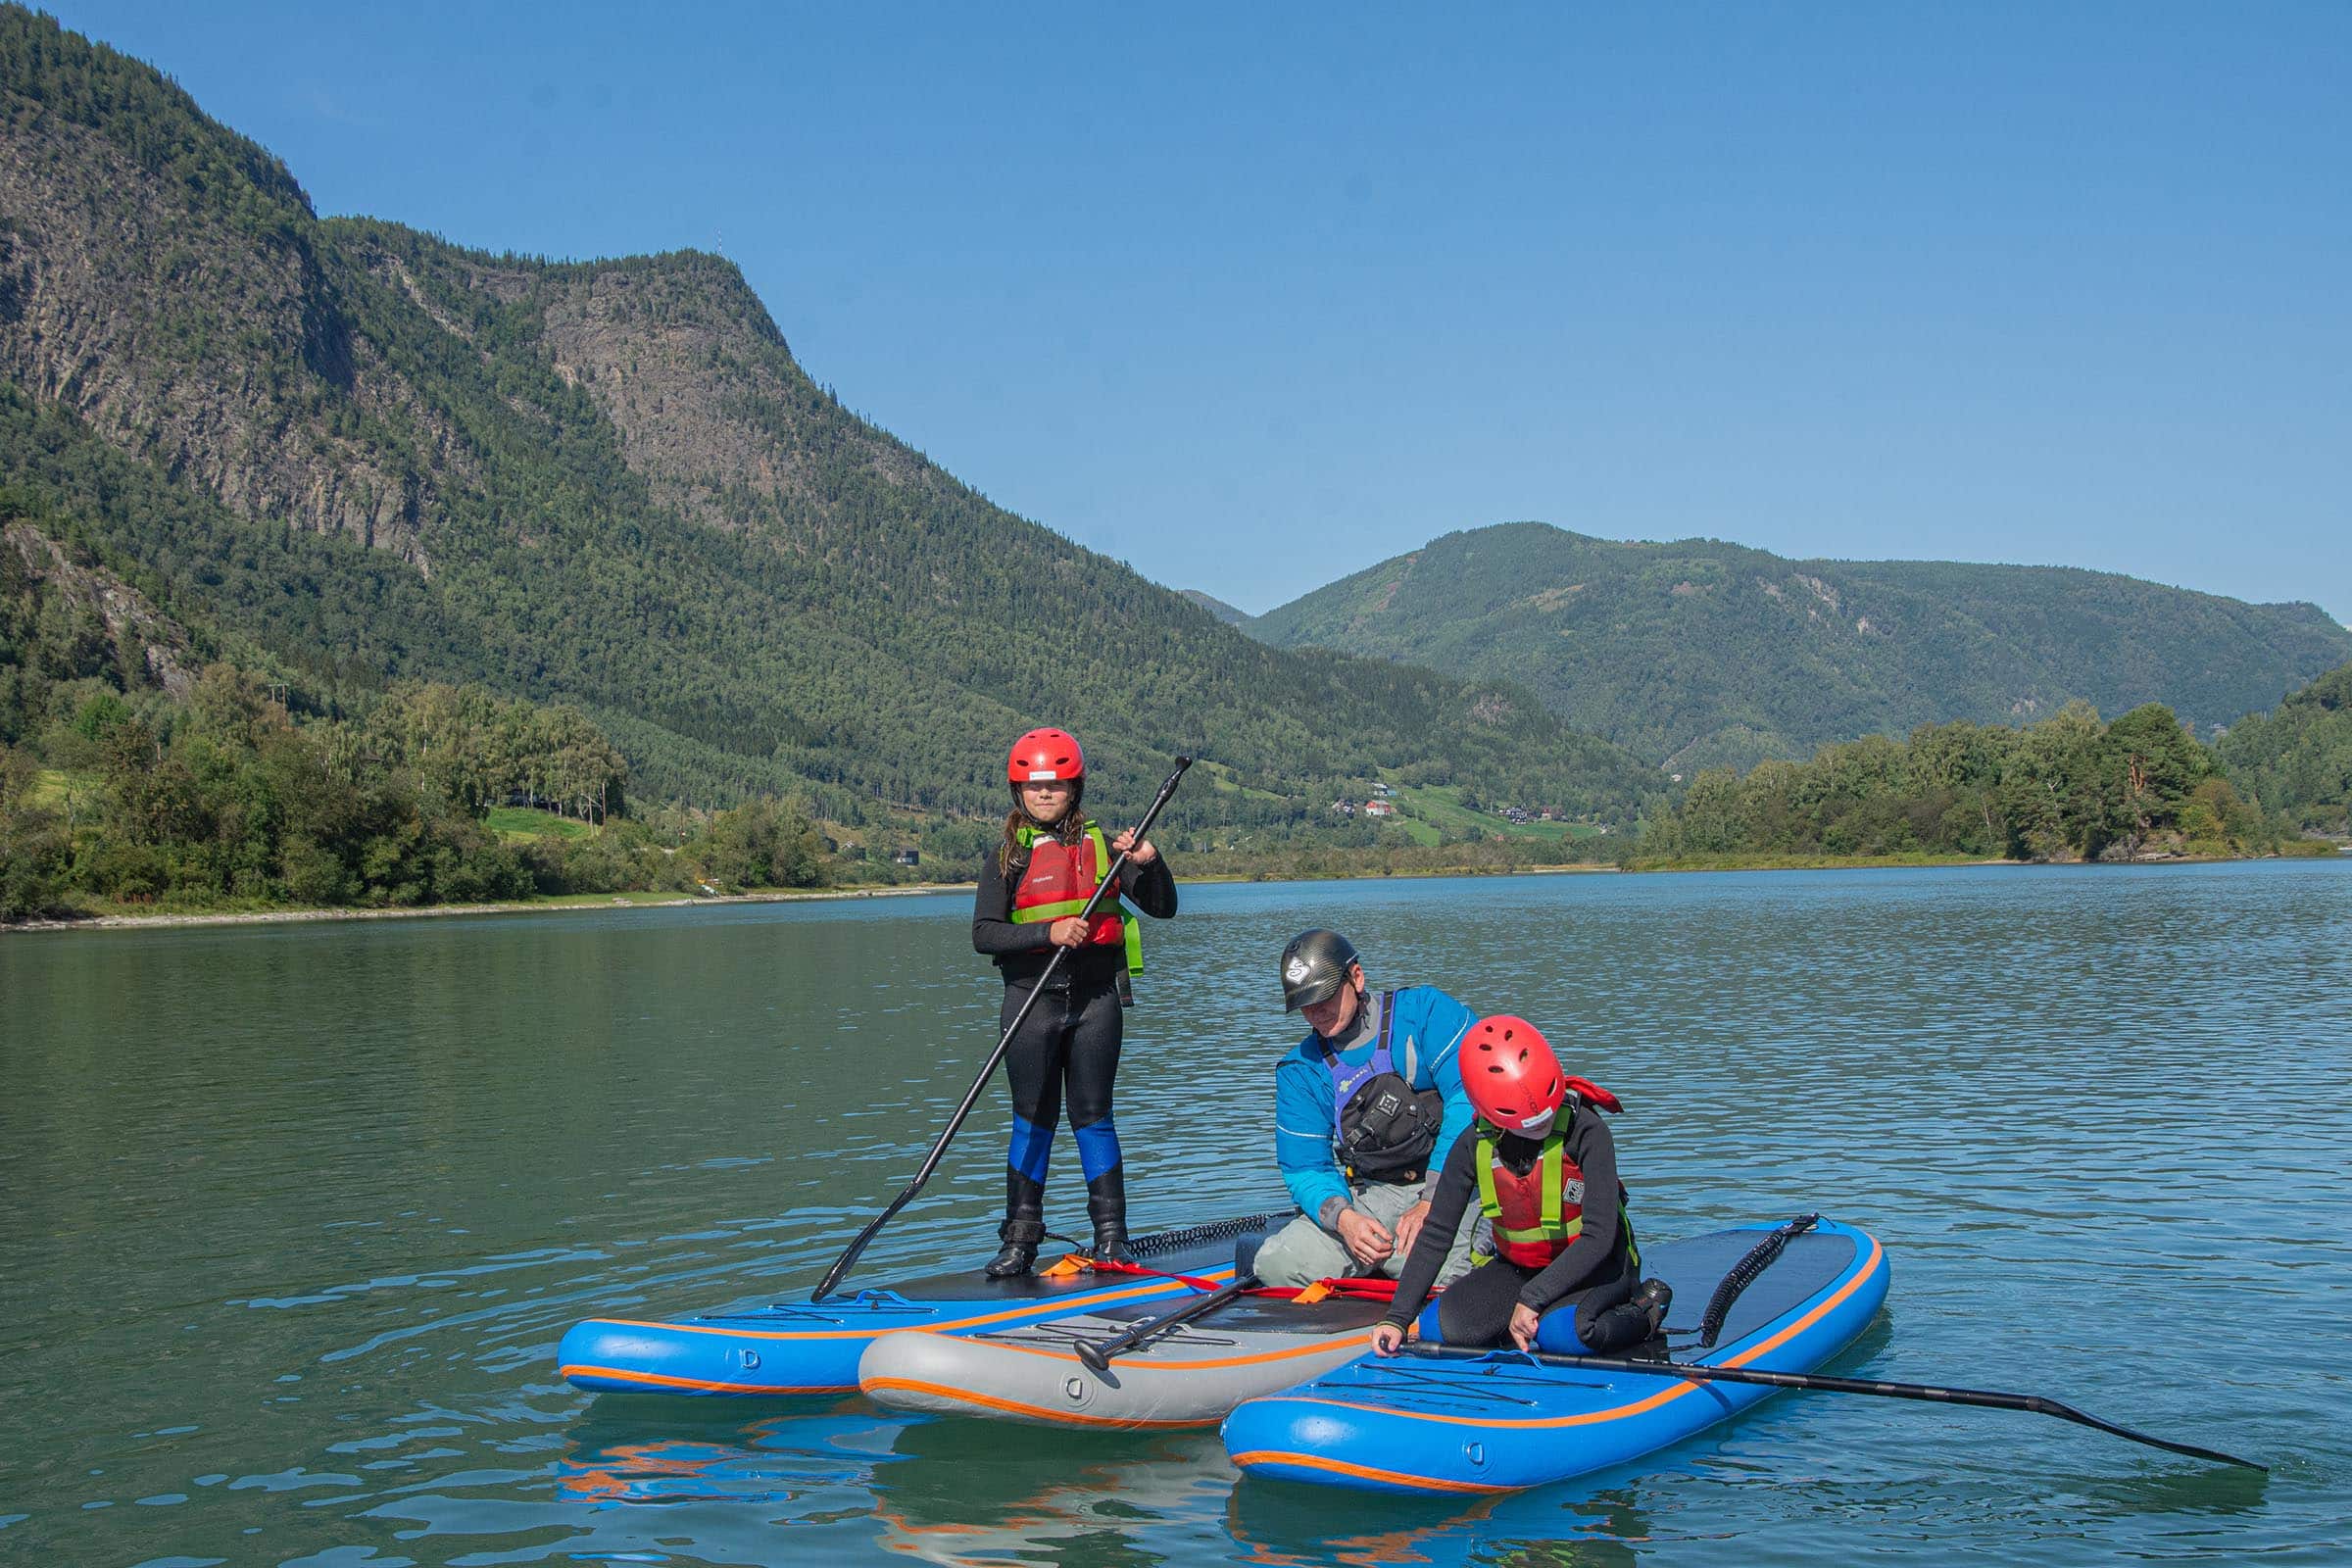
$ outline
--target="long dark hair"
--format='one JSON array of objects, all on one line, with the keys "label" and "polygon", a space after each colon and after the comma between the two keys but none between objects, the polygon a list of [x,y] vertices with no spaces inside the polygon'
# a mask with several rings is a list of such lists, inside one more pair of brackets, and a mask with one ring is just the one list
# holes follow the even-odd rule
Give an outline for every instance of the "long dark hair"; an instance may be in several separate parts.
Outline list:
[{"label": "long dark hair", "polygon": [[1026,860],[1028,852],[1019,845],[1017,834],[1023,825],[1053,836],[1065,846],[1074,847],[1081,841],[1088,821],[1081,809],[1085,782],[1082,776],[1073,781],[1073,795],[1069,808],[1054,824],[1044,824],[1031,817],[1021,804],[1019,783],[1010,786],[1014,804],[1004,820],[998,858],[1000,877],[1010,878],[1015,860]]}]

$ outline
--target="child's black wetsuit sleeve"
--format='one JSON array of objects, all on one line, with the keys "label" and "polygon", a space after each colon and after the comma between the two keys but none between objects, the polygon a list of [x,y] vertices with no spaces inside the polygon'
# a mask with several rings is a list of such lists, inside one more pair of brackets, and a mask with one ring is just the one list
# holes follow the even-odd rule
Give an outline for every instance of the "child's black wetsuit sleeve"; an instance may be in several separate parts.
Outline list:
[{"label": "child's black wetsuit sleeve", "polygon": [[1457,1138],[1430,1194],[1430,1212],[1399,1274],[1396,1292],[1385,1320],[1401,1327],[1409,1324],[1425,1303],[1475,1196],[1476,1128],[1471,1128]]}]

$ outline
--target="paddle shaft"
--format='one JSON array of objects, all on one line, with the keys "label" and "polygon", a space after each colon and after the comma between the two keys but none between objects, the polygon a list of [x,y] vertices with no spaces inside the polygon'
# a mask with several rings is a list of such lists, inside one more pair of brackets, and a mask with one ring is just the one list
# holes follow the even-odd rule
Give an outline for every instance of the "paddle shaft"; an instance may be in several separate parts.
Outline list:
[{"label": "paddle shaft", "polygon": [[[2267,1467],[2221,1451],[2156,1438],[2093,1416],[2047,1396],[1743,1368],[1536,1352],[1507,1352],[1544,1365],[1626,1374],[1678,1377],[1693,1381],[1737,1383],[1776,1388],[1849,1394],[2029,1412],[2052,1416],[2137,1443],[2199,1459],[2267,1472]],[[1465,1348],[1418,1346],[1407,1353],[1438,1358],[1478,1358],[1498,1352]]]},{"label": "paddle shaft", "polygon": [[[907,1186],[862,1229],[833,1264],[810,1297],[812,1302],[822,1301],[830,1295],[879,1230],[918,1194],[934,1173],[952,1140],[967,1118],[1035,1004],[1070,949],[1056,946],[1015,1015]],[[1194,759],[1182,756],[1134,830],[1135,842],[1142,842],[1155,818],[1171,797]],[[1114,895],[1118,877],[1132,852],[1120,852],[1075,918],[1091,923],[1102,901]]]},{"label": "paddle shaft", "polygon": [[1139,1348],[1218,1309],[1258,1287],[1260,1282],[1254,1273],[1245,1272],[1226,1286],[1202,1296],[1167,1314],[1138,1323],[1115,1336],[1097,1342],[1080,1342],[1075,1350],[1081,1361],[1099,1375],[1107,1373],[1111,1358]]}]

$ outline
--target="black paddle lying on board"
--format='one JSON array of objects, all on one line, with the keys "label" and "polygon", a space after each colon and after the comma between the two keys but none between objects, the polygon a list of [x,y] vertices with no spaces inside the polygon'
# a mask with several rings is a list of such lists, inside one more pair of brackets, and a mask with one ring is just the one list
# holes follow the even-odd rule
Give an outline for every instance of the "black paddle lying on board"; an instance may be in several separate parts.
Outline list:
[{"label": "black paddle lying on board", "polygon": [[1078,1343],[1075,1349],[1080,1360],[1097,1375],[1107,1374],[1112,1357],[1134,1350],[1224,1306],[1259,1285],[1253,1262],[1264,1238],[1249,1237],[1236,1244],[1234,1280],[1214,1292],[1201,1295],[1171,1312],[1140,1322],[1115,1335],[1099,1341]]},{"label": "black paddle lying on board", "polygon": [[[952,1140],[969,1115],[1037,1000],[1070,949],[1056,946],[1047,964],[959,1104],[922,1161],[913,1179],[878,1215],[863,1228],[832,1265],[809,1298],[820,1303],[830,1295],[879,1230],[921,1191],[936,1169]],[[1135,842],[1141,843],[1194,760],[1180,755],[1152,803],[1133,830]],[[1119,874],[1130,858],[1130,852],[1120,852],[1075,918],[1091,923],[1101,904],[1115,893]]]},{"label": "black paddle lying on board", "polygon": [[1520,1357],[1542,1365],[1605,1372],[1859,1395],[2036,1413],[2059,1418],[2133,1442],[2198,1459],[2269,1473],[2266,1466],[2217,1450],[2161,1439],[2096,1417],[2042,1396],[1852,1379],[1824,1375],[1619,1358],[1417,1345],[1402,1353],[1429,1358],[1471,1359],[1490,1356]]}]

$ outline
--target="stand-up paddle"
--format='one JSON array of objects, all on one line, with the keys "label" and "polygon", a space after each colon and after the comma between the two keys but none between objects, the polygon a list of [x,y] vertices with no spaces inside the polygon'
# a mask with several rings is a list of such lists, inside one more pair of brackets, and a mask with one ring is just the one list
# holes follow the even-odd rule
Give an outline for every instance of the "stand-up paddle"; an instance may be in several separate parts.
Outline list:
[{"label": "stand-up paddle", "polygon": [[[927,1153],[910,1183],[857,1236],[830,1268],[810,1297],[812,1302],[822,1302],[833,1291],[880,1228],[917,1195],[935,1171],[953,1138],[969,1115],[1036,1002],[1070,949],[1056,947],[1011,1022],[985,1062],[962,1101]],[[1152,804],[1134,829],[1134,842],[1142,842],[1194,759],[1181,755]],[[1129,860],[1129,852],[1120,852],[1075,918],[1091,923],[1101,903],[1115,893],[1119,873]]]},{"label": "stand-up paddle", "polygon": [[1548,1366],[1712,1382],[1741,1383],[1776,1388],[1858,1395],[2037,1413],[2066,1420],[2139,1444],[2203,1460],[2267,1472],[2269,1467],[2217,1450],[2161,1439],[2093,1416],[2042,1396],[1851,1379],[1825,1375],[1596,1356],[1416,1345],[1401,1353],[1437,1359],[1471,1359],[1488,1356],[1522,1359]]},{"label": "stand-up paddle", "polygon": [[1254,1272],[1254,1261],[1263,1237],[1250,1237],[1236,1244],[1234,1280],[1216,1291],[1200,1296],[1173,1311],[1138,1323],[1116,1335],[1096,1342],[1079,1342],[1075,1348],[1079,1359],[1098,1375],[1107,1374],[1111,1359],[1167,1335],[1183,1325],[1205,1316],[1258,1287],[1260,1282]]}]

